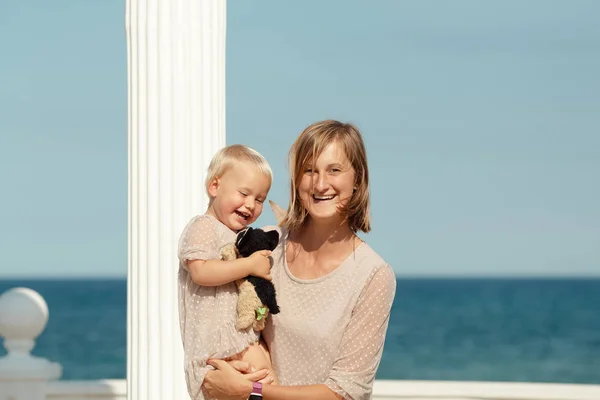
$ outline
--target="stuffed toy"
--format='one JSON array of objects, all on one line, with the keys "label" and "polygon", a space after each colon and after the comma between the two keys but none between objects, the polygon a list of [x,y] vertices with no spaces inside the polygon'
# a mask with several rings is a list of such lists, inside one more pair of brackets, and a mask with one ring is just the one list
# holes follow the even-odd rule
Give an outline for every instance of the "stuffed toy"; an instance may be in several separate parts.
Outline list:
[{"label": "stuffed toy", "polygon": [[[236,329],[241,330],[251,327],[258,332],[264,328],[266,319],[269,314],[275,314],[279,313],[275,290],[273,283],[263,278],[253,276],[249,276],[237,281],[238,293]],[[279,233],[275,230],[266,232],[261,229],[254,229],[249,227],[237,235],[236,242],[226,246],[221,251],[221,258],[226,261],[249,256],[253,253],[260,250],[275,250],[279,240]]]}]

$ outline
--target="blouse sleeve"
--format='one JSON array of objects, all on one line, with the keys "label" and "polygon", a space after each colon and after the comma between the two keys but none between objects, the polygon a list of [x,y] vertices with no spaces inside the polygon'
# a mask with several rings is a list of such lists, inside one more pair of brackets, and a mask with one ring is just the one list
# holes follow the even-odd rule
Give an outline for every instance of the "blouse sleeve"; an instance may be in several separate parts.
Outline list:
[{"label": "blouse sleeve", "polygon": [[178,249],[178,257],[181,261],[181,263],[187,270],[187,262],[191,260],[203,260],[216,259],[220,258],[218,250],[219,239],[216,227],[212,220],[206,216],[200,216],[191,220],[185,228],[179,240]]},{"label": "blouse sleeve", "polygon": [[340,395],[345,399],[370,399],[375,375],[381,359],[391,308],[395,294],[396,286],[395,272],[387,265],[381,268],[375,270],[360,296],[352,313],[350,321],[344,332],[338,354],[328,378],[325,383],[331,390]]}]

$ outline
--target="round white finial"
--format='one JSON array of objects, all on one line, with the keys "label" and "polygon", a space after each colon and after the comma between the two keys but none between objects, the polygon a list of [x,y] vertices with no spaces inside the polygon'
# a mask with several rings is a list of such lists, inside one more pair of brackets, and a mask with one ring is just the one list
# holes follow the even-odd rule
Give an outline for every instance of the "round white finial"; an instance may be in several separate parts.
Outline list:
[{"label": "round white finial", "polygon": [[48,308],[44,298],[32,289],[22,288],[12,288],[0,295],[0,336],[4,337],[5,341],[22,340],[33,340],[43,332],[48,320]]},{"label": "round white finial", "polygon": [[13,288],[0,295],[0,337],[4,337],[4,346],[9,353],[5,356],[0,358],[0,381],[23,381],[59,379],[62,369],[60,365],[38,357],[34,357],[30,353],[35,344],[35,339],[43,332],[48,320],[48,306],[40,294],[28,288]]}]

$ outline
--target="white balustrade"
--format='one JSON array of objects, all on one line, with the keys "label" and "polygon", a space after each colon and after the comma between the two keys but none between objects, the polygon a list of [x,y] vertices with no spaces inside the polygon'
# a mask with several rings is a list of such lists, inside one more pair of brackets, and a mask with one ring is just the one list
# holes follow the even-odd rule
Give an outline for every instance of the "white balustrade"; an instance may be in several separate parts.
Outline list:
[{"label": "white balustrade", "polygon": [[4,338],[4,346],[8,352],[6,356],[0,358],[0,400],[42,400],[46,399],[47,382],[60,378],[62,370],[61,366],[43,358],[32,356],[31,351],[35,345],[35,339],[43,332],[48,320],[48,307],[43,298],[36,292],[27,288],[13,288],[0,295],[0,336]]},{"label": "white balustrade", "polygon": [[[48,321],[48,308],[43,298],[35,291],[25,288],[13,288],[0,295],[0,336],[4,338],[4,345],[9,353],[0,359],[0,400],[124,400],[128,399],[126,380],[117,380],[57,381],[61,374],[61,368],[59,364],[31,355],[36,339],[43,331]],[[373,400],[600,400],[600,385],[588,385],[547,383],[432,381],[375,380]]]},{"label": "white balustrade", "polygon": [[[600,385],[587,385],[544,383],[492,382],[443,381],[419,381],[375,380],[373,400],[600,400]],[[125,380],[101,381],[54,382],[50,385],[48,391],[48,400],[123,400],[127,398]]]}]

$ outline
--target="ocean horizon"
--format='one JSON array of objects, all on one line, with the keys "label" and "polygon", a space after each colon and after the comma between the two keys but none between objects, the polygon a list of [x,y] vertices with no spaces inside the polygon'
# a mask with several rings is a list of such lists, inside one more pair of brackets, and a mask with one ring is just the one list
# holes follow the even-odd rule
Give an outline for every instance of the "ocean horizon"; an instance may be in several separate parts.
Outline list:
[{"label": "ocean horizon", "polygon": [[[377,374],[378,379],[453,380],[581,383],[600,384],[600,277],[399,277],[381,364]],[[54,277],[41,279],[15,278],[0,279],[0,294],[13,287],[28,287],[40,293],[48,304],[50,317],[45,330],[36,343],[33,354],[62,364],[64,380],[126,379],[126,355],[127,281],[125,277],[99,278]],[[0,357],[7,353],[2,346]]]}]

